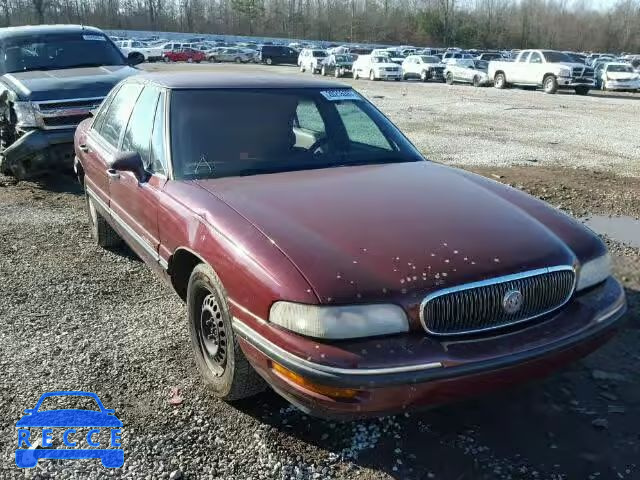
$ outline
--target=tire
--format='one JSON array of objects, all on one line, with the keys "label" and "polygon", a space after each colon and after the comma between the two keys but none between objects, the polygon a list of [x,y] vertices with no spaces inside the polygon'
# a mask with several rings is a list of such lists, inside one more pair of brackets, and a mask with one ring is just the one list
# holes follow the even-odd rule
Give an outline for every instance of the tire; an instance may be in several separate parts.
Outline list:
[{"label": "tire", "polygon": [[473,77],[472,83],[475,88],[476,86],[476,88],[481,86],[480,77],[476,75],[476,76]]},{"label": "tire", "polygon": [[242,62],[241,58],[237,57],[234,60],[234,62],[238,64],[241,63],[242,63]]},{"label": "tire", "polygon": [[326,68],[324,66],[321,68],[321,72],[320,72],[322,76],[327,76]]},{"label": "tire", "polygon": [[269,65],[273,65],[273,61],[272,58],[268,57],[267,57],[265,61],[266,64]]},{"label": "tire", "polygon": [[375,81],[377,80],[375,76],[375,73],[372,69],[369,74],[369,78],[371,81]]},{"label": "tire", "polygon": [[454,81],[453,76],[451,72],[448,72],[446,75],[445,80],[448,85],[453,85]]},{"label": "tire", "polygon": [[422,82],[426,82],[428,81],[430,76],[429,74],[430,73],[425,70],[423,70],[420,75],[420,78]]},{"label": "tire", "polygon": [[188,58],[187,61],[187,63],[193,63],[193,58]]},{"label": "tire", "polygon": [[118,234],[97,210],[94,202],[87,193],[85,188],[85,203],[92,237],[97,245],[104,248],[109,248],[118,246],[122,243],[122,239]]},{"label": "tire", "polygon": [[164,56],[163,59],[163,60],[165,63],[169,63],[171,61],[169,57],[168,56]]},{"label": "tire", "polygon": [[10,146],[15,140],[15,130],[13,126],[6,124],[0,128],[0,173],[9,176],[13,176],[13,171],[9,166],[5,164],[4,160],[3,155],[4,150]]},{"label": "tire", "polygon": [[498,89],[505,89],[507,86],[506,77],[505,77],[504,73],[499,72],[495,74],[494,79],[494,87]]},{"label": "tire", "polygon": [[579,95],[584,96],[589,94],[590,88],[585,86],[578,86],[574,89],[576,94]]},{"label": "tire", "polygon": [[336,78],[340,78],[341,74],[340,76],[340,71],[337,67],[335,70],[334,68],[334,77]]},{"label": "tire", "polygon": [[303,73],[305,72],[305,69],[303,65],[301,63],[300,68],[300,72]]},{"label": "tire", "polygon": [[360,78],[358,74],[357,70],[354,70],[353,72],[353,76],[354,80],[358,80]]},{"label": "tire", "polygon": [[554,94],[556,93],[558,89],[558,85],[556,77],[552,75],[547,75],[543,80],[543,91],[548,94]]},{"label": "tire", "polygon": [[233,330],[224,287],[216,274],[210,266],[202,263],[194,268],[189,280],[187,290],[187,307],[191,342],[194,352],[197,366],[206,385],[216,397],[226,401],[239,400],[259,393],[266,388],[265,383],[249,363],[239,346]]}]

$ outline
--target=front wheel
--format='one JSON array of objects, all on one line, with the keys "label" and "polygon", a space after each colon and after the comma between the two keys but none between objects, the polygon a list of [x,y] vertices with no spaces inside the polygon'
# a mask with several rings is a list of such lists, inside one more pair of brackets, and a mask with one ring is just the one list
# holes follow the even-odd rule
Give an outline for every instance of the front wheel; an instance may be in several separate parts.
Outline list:
[{"label": "front wheel", "polygon": [[585,96],[583,95],[588,95],[590,88],[585,86],[579,86],[575,87],[575,93],[578,95],[580,95]]},{"label": "front wheel", "polygon": [[167,56],[166,55],[163,59],[163,60],[165,63],[169,63],[170,62],[170,58]]},{"label": "front wheel", "polygon": [[421,81],[423,82],[427,82],[429,78],[429,73],[426,71],[422,71],[420,77]]},{"label": "front wheel", "polygon": [[354,70],[353,76],[354,80],[358,80],[360,78],[357,70]]},{"label": "front wheel", "polygon": [[189,280],[187,290],[187,305],[191,342],[195,354],[197,366],[206,384],[215,396],[226,401],[232,401],[251,396],[264,390],[265,384],[249,363],[239,346],[233,330],[224,287],[216,274],[211,267],[205,264],[199,264],[194,268]]},{"label": "front wheel", "polygon": [[241,58],[238,57],[234,59],[235,63],[242,63]]},{"label": "front wheel", "polygon": [[558,89],[558,85],[556,77],[552,75],[549,75],[544,79],[543,84],[543,89],[545,93],[550,94],[554,94],[556,93]]},{"label": "front wheel", "polygon": [[267,58],[265,61],[265,62],[267,65],[271,65],[273,64],[273,60],[271,58]]},{"label": "front wheel", "polygon": [[321,68],[321,72],[320,72],[322,76],[326,76],[327,75],[326,68],[324,66]]},{"label": "front wheel", "polygon": [[369,74],[369,78],[371,81],[375,81],[376,80],[375,73],[372,69]]},{"label": "front wheel", "polygon": [[447,84],[450,85],[454,84],[452,83],[454,82],[452,73],[448,72],[446,75],[445,79]]},{"label": "front wheel", "polygon": [[474,87],[479,87],[481,86],[481,82],[479,77],[477,76],[478,75],[474,76],[472,83]]}]

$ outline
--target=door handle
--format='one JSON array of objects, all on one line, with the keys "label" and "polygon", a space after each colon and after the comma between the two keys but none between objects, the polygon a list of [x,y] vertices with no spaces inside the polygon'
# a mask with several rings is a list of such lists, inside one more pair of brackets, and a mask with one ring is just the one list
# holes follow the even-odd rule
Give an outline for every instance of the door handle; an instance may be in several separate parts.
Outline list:
[{"label": "door handle", "polygon": [[90,148],[85,144],[81,144],[77,147],[83,152],[89,152],[90,150]]},{"label": "door handle", "polygon": [[109,169],[108,168],[107,173],[110,179],[114,180],[118,180],[120,177],[120,173],[113,169]]}]

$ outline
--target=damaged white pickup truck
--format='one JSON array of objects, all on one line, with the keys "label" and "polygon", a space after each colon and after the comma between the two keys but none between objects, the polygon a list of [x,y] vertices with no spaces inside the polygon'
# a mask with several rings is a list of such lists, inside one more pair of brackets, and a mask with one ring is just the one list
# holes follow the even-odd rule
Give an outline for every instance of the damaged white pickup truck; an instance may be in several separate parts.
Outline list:
[{"label": "damaged white pickup truck", "polygon": [[53,171],[71,170],[73,163],[73,138],[76,126],[89,115],[119,81],[138,72],[115,45],[103,32],[95,28],[82,26],[41,26],[0,28],[0,172],[22,179]]}]

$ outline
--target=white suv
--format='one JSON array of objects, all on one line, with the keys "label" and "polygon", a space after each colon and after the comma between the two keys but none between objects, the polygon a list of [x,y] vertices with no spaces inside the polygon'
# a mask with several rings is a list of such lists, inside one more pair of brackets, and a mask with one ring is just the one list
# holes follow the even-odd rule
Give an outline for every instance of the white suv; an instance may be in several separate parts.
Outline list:
[{"label": "white suv", "polygon": [[353,65],[353,79],[368,78],[371,80],[392,79],[396,81],[400,81],[402,77],[402,71],[401,66],[391,61],[388,56],[362,55],[357,58]]},{"label": "white suv", "polygon": [[308,70],[313,73],[319,73],[321,69],[321,64],[323,60],[327,57],[327,53],[325,50],[317,49],[310,49],[304,48],[300,53],[298,59],[298,64],[302,73]]},{"label": "white suv", "polygon": [[444,70],[445,66],[437,56],[421,55],[409,55],[404,61],[402,65],[403,75],[403,79],[414,78],[418,78],[425,82],[429,80],[434,80],[444,82]]}]

